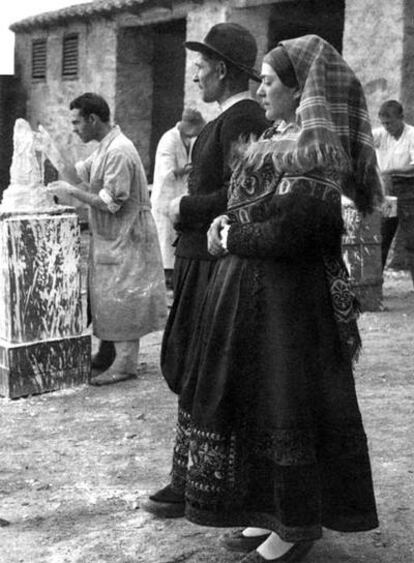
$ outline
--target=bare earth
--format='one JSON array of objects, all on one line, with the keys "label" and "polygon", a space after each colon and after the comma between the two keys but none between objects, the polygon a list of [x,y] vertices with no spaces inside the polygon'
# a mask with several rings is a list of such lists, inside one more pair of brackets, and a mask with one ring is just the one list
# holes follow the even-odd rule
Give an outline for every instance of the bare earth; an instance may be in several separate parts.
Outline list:
[{"label": "bare earth", "polygon": [[[229,554],[218,545],[219,530],[194,526],[182,519],[166,521],[156,519],[139,508],[148,493],[167,483],[175,425],[176,399],[167,389],[160,375],[158,366],[160,333],[154,333],[143,340],[140,379],[102,388],[84,387],[14,400],[0,399],[1,458],[0,463],[0,517],[9,521],[11,525],[0,528],[0,563],[231,563],[242,559],[238,554]],[[413,410],[414,364],[414,295],[411,282],[406,274],[387,272],[384,288],[384,312],[363,314],[360,323],[365,348],[356,373],[360,404],[369,438],[381,525],[378,530],[357,534],[326,533],[304,560],[310,563],[342,563],[346,562],[387,563],[414,563],[414,467]]]}]

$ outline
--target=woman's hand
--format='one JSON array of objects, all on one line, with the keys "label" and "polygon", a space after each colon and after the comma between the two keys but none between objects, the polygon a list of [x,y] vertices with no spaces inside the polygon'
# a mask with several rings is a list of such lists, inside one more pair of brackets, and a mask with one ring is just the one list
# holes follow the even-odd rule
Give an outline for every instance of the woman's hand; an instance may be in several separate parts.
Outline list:
[{"label": "woman's hand", "polygon": [[227,251],[223,244],[221,233],[224,227],[231,224],[229,219],[227,215],[222,215],[214,219],[208,231],[207,235],[208,249],[209,253],[215,256],[219,256],[225,254]]}]

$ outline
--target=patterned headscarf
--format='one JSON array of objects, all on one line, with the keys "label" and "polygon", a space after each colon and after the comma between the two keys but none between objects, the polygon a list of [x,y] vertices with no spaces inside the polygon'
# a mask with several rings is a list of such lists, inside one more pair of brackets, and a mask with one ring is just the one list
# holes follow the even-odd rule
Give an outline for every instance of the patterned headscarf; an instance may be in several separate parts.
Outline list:
[{"label": "patterned headscarf", "polygon": [[[276,140],[272,151],[276,166],[281,172],[304,173],[317,169],[322,170],[328,168],[344,173],[345,177],[343,188],[344,194],[352,199],[360,211],[369,212],[382,201],[383,195],[365,97],[360,82],[342,57],[329,43],[315,35],[307,35],[299,38],[283,41],[265,57],[265,61],[276,68],[281,63],[281,81],[286,73],[286,65],[278,53],[273,53],[282,47],[286,53],[294,70],[300,94],[300,100],[297,112],[297,123],[299,132],[294,141],[279,144]],[[268,153],[269,148],[261,148]],[[278,73],[278,68],[273,69]]]}]

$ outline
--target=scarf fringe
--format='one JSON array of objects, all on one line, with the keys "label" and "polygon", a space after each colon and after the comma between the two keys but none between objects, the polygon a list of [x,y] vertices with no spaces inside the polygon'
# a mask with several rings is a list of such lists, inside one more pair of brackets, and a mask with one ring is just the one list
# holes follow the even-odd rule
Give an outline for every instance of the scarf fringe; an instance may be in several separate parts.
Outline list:
[{"label": "scarf fringe", "polygon": [[384,200],[384,189],[379,170],[376,161],[376,157],[369,153],[362,153],[359,158],[357,168],[360,173],[349,176],[344,184],[344,195],[353,200],[359,212],[365,215],[372,212],[376,209],[380,208]]},{"label": "scarf fringe", "polygon": [[239,164],[254,172],[260,169],[266,161],[271,160],[277,173],[306,173],[313,170],[330,168],[339,172],[344,173],[349,172],[351,168],[351,164],[349,159],[342,148],[328,145],[320,145],[299,147],[296,139],[288,139],[270,139],[255,141],[248,143],[240,143],[236,149],[235,154],[235,158],[239,159]]},{"label": "scarf fringe", "polygon": [[381,207],[384,199],[384,192],[375,154],[371,151],[362,151],[358,159],[357,174],[352,173],[351,161],[341,147],[321,144],[315,146],[311,145],[298,149],[297,139],[289,138],[280,139],[274,138],[257,140],[253,137],[247,142],[239,142],[233,151],[232,169],[244,168],[247,173],[256,172],[266,163],[272,162],[277,174],[303,174],[320,169],[330,169],[344,175],[343,193],[354,202],[359,212],[364,214],[371,213],[376,209]]}]

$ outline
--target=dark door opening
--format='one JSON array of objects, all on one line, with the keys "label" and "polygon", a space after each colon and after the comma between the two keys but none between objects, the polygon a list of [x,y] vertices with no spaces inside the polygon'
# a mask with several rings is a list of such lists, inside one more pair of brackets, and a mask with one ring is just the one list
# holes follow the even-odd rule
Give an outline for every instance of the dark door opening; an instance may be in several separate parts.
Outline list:
[{"label": "dark door opening", "polygon": [[185,63],[185,49],[183,45],[186,38],[186,19],[159,24],[152,26],[153,40],[153,92],[152,121],[150,147],[150,180],[152,180],[156,148],[159,140],[163,133],[172,127],[180,120],[183,108],[184,98]]},{"label": "dark door opening", "polygon": [[307,34],[315,34],[320,36],[329,42],[340,52],[342,52],[344,22],[345,4],[344,0],[303,0],[294,0],[276,3],[272,5],[271,14],[269,22],[268,43],[268,48],[272,49],[280,40],[289,39]]},{"label": "dark door opening", "polygon": [[121,28],[118,34],[117,63],[116,98],[115,119],[123,131],[134,143],[140,154],[149,181],[152,182],[155,152],[159,140],[163,133],[175,125],[180,120],[183,108],[185,71],[185,49],[183,45],[186,38],[186,19],[182,19],[160,24]]}]

